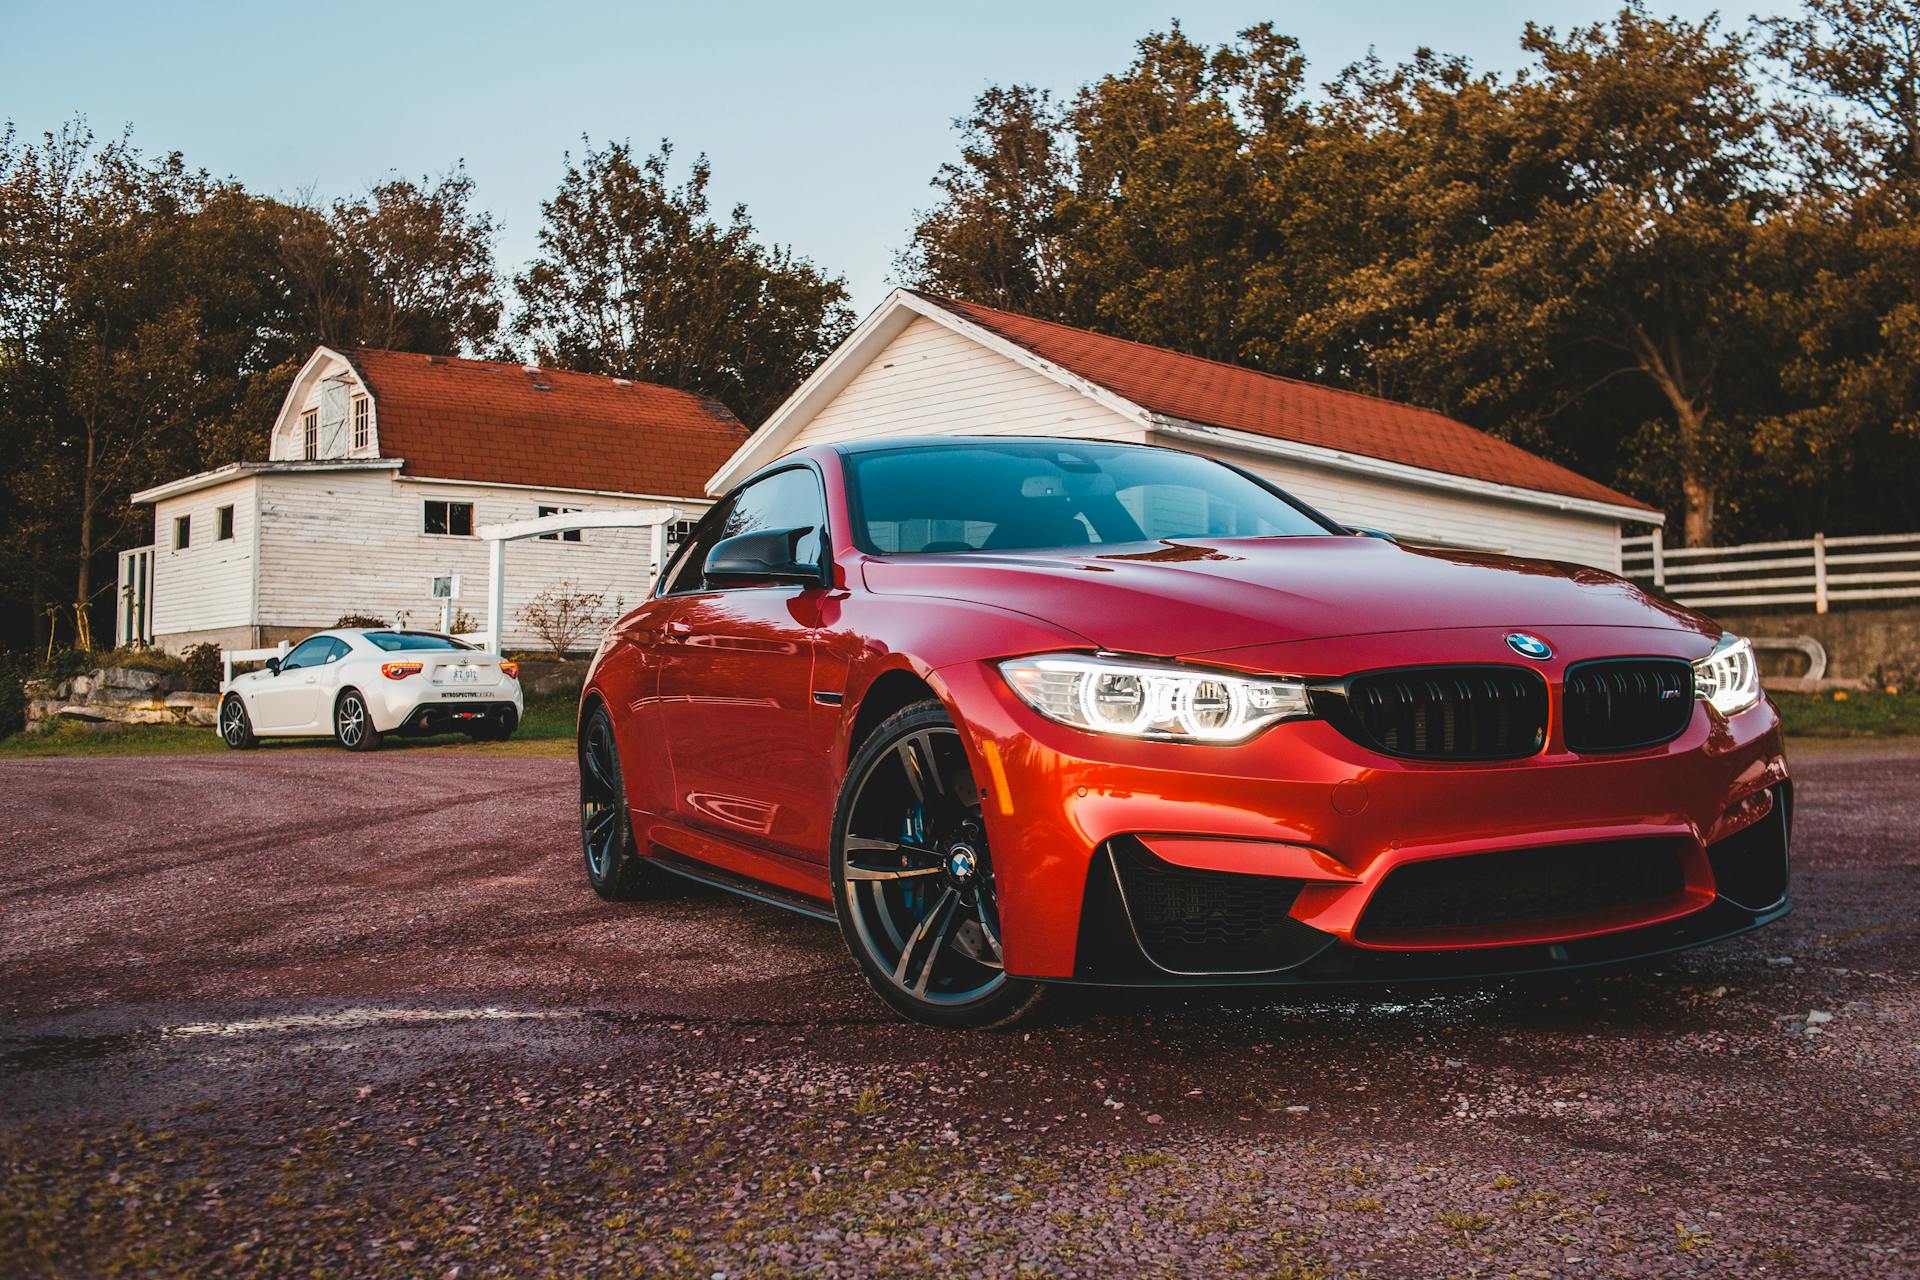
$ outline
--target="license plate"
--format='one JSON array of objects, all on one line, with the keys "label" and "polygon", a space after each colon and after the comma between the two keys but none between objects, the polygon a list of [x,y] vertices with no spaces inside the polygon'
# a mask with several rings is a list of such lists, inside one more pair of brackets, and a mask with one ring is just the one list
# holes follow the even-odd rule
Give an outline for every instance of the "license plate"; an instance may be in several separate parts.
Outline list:
[{"label": "license plate", "polygon": [[478,671],[470,667],[459,667],[452,670],[452,680],[457,683],[475,683],[478,679]]}]

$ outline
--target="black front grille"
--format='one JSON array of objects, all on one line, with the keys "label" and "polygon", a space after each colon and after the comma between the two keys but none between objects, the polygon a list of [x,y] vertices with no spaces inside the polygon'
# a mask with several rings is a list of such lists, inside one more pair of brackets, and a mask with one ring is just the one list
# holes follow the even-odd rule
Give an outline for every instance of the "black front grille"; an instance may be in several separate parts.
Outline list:
[{"label": "black front grille", "polygon": [[1617,658],[1578,663],[1567,669],[1563,693],[1565,737],[1568,750],[1585,753],[1629,750],[1661,744],[1679,736],[1693,716],[1695,698],[1691,665],[1684,660],[1657,658]]},{"label": "black front grille", "polygon": [[1685,884],[1676,844],[1663,840],[1637,839],[1565,845],[1439,858],[1407,864],[1389,873],[1366,906],[1356,932],[1362,938],[1401,935],[1435,929],[1484,927],[1580,915],[1655,901],[1678,893]]},{"label": "black front grille", "polygon": [[1544,744],[1548,701],[1547,684],[1537,672],[1509,665],[1437,666],[1360,674],[1315,693],[1316,707],[1352,739],[1384,753],[1409,758],[1441,760],[1483,760],[1525,757],[1539,752]]},{"label": "black front grille", "polygon": [[1121,838],[1110,845],[1124,896],[1125,907],[1140,945],[1154,963],[1167,970],[1183,973],[1255,972],[1286,967],[1319,945],[1319,935],[1289,915],[1303,882],[1284,878],[1190,869],[1171,865],[1151,855],[1134,840]]}]

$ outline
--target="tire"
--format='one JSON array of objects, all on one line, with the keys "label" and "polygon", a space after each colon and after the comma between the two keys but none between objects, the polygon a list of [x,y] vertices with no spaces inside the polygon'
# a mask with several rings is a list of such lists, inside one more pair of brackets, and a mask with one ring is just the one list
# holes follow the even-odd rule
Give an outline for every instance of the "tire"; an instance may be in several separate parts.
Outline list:
[{"label": "tire", "polygon": [[637,850],[611,716],[603,705],[596,703],[583,721],[577,743],[577,759],[580,776],[580,823],[582,854],[590,887],[600,898],[610,901],[629,901],[650,896],[659,888],[661,872],[647,865]]},{"label": "tire", "polygon": [[219,717],[219,731],[228,748],[234,750],[249,750],[258,747],[259,740],[253,729],[244,701],[238,694],[229,692],[221,702]]},{"label": "tire", "polygon": [[837,801],[833,825],[830,868],[836,915],[849,951],[876,994],[909,1020],[952,1029],[1008,1026],[1032,1013],[1045,992],[1040,984],[1006,976],[1000,962],[999,911],[980,807],[981,792],[971,772],[957,728],[939,701],[927,700],[902,709],[880,724],[853,755]]},{"label": "tire", "polygon": [[361,752],[378,749],[382,735],[374,726],[364,697],[357,688],[349,687],[341,691],[336,701],[334,712],[334,736],[341,746],[350,751]]}]

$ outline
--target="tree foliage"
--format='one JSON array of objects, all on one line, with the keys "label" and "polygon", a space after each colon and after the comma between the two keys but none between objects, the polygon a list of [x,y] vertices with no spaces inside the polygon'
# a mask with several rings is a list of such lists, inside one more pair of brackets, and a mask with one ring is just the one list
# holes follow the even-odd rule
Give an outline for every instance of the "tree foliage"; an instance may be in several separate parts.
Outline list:
[{"label": "tree foliage", "polygon": [[1298,44],[1265,24],[1210,50],[1174,27],[1143,39],[1131,64],[1082,88],[1061,112],[1033,89],[990,89],[960,122],[961,156],[941,169],[898,268],[907,282],[1264,370],[1306,376],[1435,407],[1668,506],[1689,542],[1913,524],[1893,477],[1920,479],[1914,424],[1920,294],[1914,174],[1920,151],[1920,8],[1911,0],[1811,0],[1798,16],[1739,32],[1626,7],[1611,21],[1563,31],[1528,25],[1520,73],[1498,77],[1429,50],[1396,67],[1368,58],[1313,93]]},{"label": "tree foliage", "polygon": [[470,209],[471,184],[462,171],[429,186],[396,179],[326,208],[286,203],[190,168],[179,154],[146,155],[125,135],[102,141],[78,119],[33,141],[0,130],[0,598],[5,639],[42,645],[57,631],[85,642],[93,615],[112,593],[115,550],[145,542],[152,509],[132,507],[130,494],[164,479],[262,453],[268,428],[293,370],[315,345],[402,345],[435,353],[475,348],[494,340],[500,312],[491,259],[492,220]]},{"label": "tree foliage", "polygon": [[545,203],[537,258],[514,282],[521,306],[513,327],[541,361],[577,371],[619,375],[699,392],[720,400],[750,425],[760,422],[852,327],[844,284],[784,248],[759,243],[744,206],[735,206],[721,222],[709,202],[710,164],[699,157],[681,185],[670,185],[671,144],[640,160],[623,141],[596,148],[589,141],[577,162],[570,156],[559,191]]}]

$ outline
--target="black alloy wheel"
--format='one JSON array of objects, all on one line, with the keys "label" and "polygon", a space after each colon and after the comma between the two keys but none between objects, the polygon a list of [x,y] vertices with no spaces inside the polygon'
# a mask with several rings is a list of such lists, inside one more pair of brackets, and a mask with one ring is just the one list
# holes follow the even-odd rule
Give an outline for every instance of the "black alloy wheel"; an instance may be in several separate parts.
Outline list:
[{"label": "black alloy wheel", "polygon": [[836,808],[831,864],[836,911],[846,943],[876,992],[905,1016],[940,1027],[988,1027],[1009,1024],[1027,1013],[1041,997],[1040,985],[1008,976],[1004,969],[999,903],[982,815],[981,798],[959,732],[938,701],[925,701],[899,711],[879,726],[854,754]]},{"label": "black alloy wheel", "polygon": [[597,702],[585,719],[577,744],[580,784],[580,826],[582,850],[589,883],[597,895],[613,902],[645,897],[655,886],[660,872],[647,866],[636,849],[611,715]]}]

